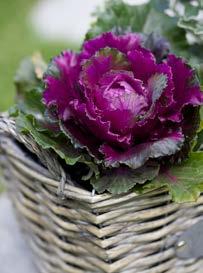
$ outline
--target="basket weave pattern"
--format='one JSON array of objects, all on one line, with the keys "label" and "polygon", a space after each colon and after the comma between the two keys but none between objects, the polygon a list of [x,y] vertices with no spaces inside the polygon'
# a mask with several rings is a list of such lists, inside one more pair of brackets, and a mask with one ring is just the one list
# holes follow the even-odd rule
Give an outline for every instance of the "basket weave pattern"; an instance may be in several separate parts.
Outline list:
[{"label": "basket weave pattern", "polygon": [[[41,273],[125,273],[157,273],[161,272],[180,273],[202,272],[203,260],[179,260],[176,255],[176,245],[179,235],[192,225],[203,219],[203,196],[194,204],[172,204],[167,192],[163,189],[139,196],[132,192],[118,196],[112,196],[108,194],[96,195],[74,184],[59,164],[55,155],[49,151],[41,150],[31,137],[17,134],[15,128],[15,123],[3,115],[0,119],[0,164],[3,168],[5,180],[8,186],[8,190],[22,228],[36,257],[36,263]],[[21,149],[16,140],[40,158],[42,165],[32,159]]]}]

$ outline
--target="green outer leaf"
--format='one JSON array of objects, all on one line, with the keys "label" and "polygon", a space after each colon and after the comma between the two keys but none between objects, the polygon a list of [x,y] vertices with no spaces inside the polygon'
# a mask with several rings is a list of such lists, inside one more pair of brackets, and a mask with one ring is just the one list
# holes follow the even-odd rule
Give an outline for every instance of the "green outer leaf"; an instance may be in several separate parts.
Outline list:
[{"label": "green outer leaf", "polygon": [[197,200],[203,190],[203,152],[194,152],[196,153],[191,153],[190,157],[185,162],[180,165],[176,165],[165,171],[158,175],[159,176],[149,183],[145,184],[142,189],[136,189],[137,192],[145,193],[152,190],[163,187],[164,186],[168,189],[173,201],[178,203],[198,201]]},{"label": "green outer leaf", "polygon": [[158,175],[159,169],[159,165],[157,164],[149,164],[149,163],[139,169],[133,170],[129,168],[123,167],[117,169],[113,169],[107,170],[105,174],[100,178],[98,180],[94,178],[95,179],[91,179],[91,183],[96,191],[99,193],[101,193],[107,190],[108,191],[113,194],[119,194],[127,192],[131,189],[137,184],[142,184],[149,180],[150,180],[154,178]]},{"label": "green outer leaf", "polygon": [[45,107],[42,102],[42,92],[41,88],[35,88],[24,94],[23,99],[21,100],[19,100],[19,104],[18,106],[21,112],[29,114],[37,115],[41,114],[44,115],[45,109]]},{"label": "green outer leaf", "polygon": [[47,66],[40,54],[36,53],[32,57],[26,58],[22,61],[16,73],[14,80],[18,93],[18,94],[23,96],[26,92],[28,92],[34,88],[35,88],[40,85],[43,74],[46,70]]},{"label": "green outer leaf", "polygon": [[73,165],[80,160],[81,156],[72,146],[67,140],[59,136],[57,137],[53,137],[53,135],[51,135],[45,132],[37,130],[37,126],[36,121],[32,115],[24,115],[21,112],[16,120],[16,126],[18,131],[31,134],[34,139],[38,145],[44,149],[51,149],[55,151],[61,158],[65,160],[66,164],[71,165]]},{"label": "green outer leaf", "polygon": [[145,23],[146,19],[151,7],[150,3],[142,5],[136,6],[127,5],[123,1],[119,0],[112,0],[106,2],[105,9],[98,11],[94,14],[97,18],[96,22],[92,25],[89,31],[86,36],[87,39],[90,39],[104,32],[111,31],[119,31],[124,32],[128,30],[128,32],[130,27],[133,32],[140,32],[143,27]]}]

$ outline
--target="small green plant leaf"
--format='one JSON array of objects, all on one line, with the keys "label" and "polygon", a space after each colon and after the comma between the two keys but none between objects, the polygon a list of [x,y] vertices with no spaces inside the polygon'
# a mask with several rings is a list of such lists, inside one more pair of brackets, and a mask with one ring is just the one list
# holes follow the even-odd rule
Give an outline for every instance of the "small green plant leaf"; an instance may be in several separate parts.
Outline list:
[{"label": "small green plant leaf", "polygon": [[23,99],[19,100],[19,106],[18,106],[21,111],[21,112],[29,114],[37,114],[35,113],[41,114],[39,113],[43,114],[45,110],[45,107],[42,102],[42,92],[41,88],[35,88],[24,94]]},{"label": "small green plant leaf", "polygon": [[113,194],[119,194],[127,192],[131,189],[137,184],[142,184],[149,180],[151,180],[157,176],[159,171],[159,165],[154,163],[150,164],[149,163],[144,166],[135,170],[125,167],[121,167],[117,169],[110,169],[106,171],[103,175],[103,176],[98,179],[91,179],[91,183],[96,191],[99,193],[103,193],[104,191],[108,191]]},{"label": "small green plant leaf", "polygon": [[166,187],[168,189],[173,201],[178,203],[189,202],[197,201],[197,200],[201,193],[203,189],[203,152],[194,152],[196,153],[191,153],[190,157],[184,162],[179,165],[173,166],[160,171],[160,174],[152,181],[135,190],[140,193],[145,193],[162,187]]},{"label": "small green plant leaf", "polygon": [[65,160],[66,164],[71,165],[73,165],[80,160],[81,156],[81,154],[75,149],[72,146],[64,136],[60,134],[56,135],[52,134],[47,130],[41,130],[41,129],[35,119],[32,115],[27,115],[20,113],[16,120],[16,126],[18,130],[22,133],[29,133],[34,139],[38,145],[44,149],[51,149],[55,151],[61,158]]}]

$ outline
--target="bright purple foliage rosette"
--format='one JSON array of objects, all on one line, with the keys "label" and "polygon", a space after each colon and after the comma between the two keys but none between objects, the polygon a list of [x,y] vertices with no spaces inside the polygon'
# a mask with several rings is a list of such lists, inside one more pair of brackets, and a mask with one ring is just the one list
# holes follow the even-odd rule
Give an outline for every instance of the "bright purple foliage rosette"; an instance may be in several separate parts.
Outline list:
[{"label": "bright purple foliage rosette", "polygon": [[142,36],[134,33],[118,35],[108,32],[85,42],[80,53],[76,53],[69,51],[64,52],[53,60],[44,78],[46,88],[43,95],[45,104],[50,111],[54,107],[57,112],[57,118],[68,136],[81,148],[85,147],[92,156],[104,163],[106,167],[116,167],[123,164],[135,169],[145,164],[149,159],[161,158],[174,155],[183,148],[188,139],[192,135],[193,125],[191,118],[192,113],[203,103],[203,94],[200,89],[194,70],[182,59],[170,54],[162,60],[156,59],[156,54],[142,46]]}]

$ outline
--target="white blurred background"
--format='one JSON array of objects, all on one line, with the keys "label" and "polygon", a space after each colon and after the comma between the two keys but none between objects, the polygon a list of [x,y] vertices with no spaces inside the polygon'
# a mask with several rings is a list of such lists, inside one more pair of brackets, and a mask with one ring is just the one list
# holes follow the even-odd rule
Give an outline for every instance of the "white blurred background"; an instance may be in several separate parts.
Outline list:
[{"label": "white blurred background", "polygon": [[[36,32],[40,33],[40,36],[48,40],[61,40],[68,41],[72,40],[73,43],[80,43],[84,37],[92,20],[91,14],[97,6],[102,6],[105,1],[103,0],[40,0],[33,9],[31,14],[31,18],[32,24]],[[124,0],[128,3],[133,5],[148,2],[148,0]]]}]

